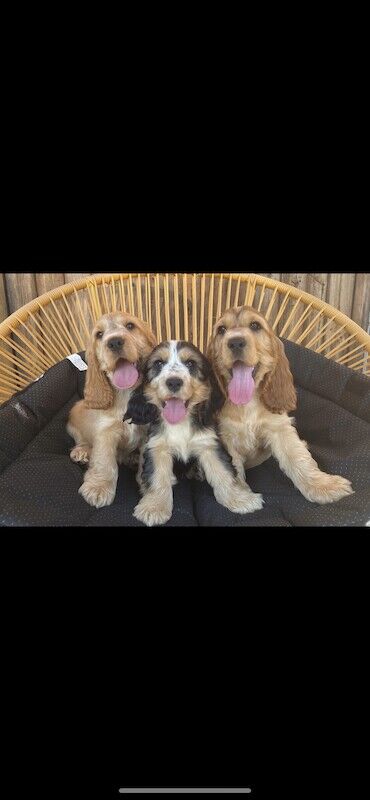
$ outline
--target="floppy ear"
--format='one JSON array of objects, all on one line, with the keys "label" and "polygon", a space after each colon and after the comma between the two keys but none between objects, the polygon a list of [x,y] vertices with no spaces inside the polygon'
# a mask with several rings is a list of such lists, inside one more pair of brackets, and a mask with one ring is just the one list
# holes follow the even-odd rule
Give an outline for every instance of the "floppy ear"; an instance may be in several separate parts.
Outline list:
[{"label": "floppy ear", "polygon": [[141,385],[131,395],[123,421],[129,420],[136,425],[144,425],[156,421],[159,415],[159,409],[153,404],[148,401],[145,396],[143,390],[143,385]]},{"label": "floppy ear", "polygon": [[140,319],[140,324],[143,332],[148,340],[148,344],[151,348],[150,352],[157,345],[157,341],[155,336],[153,332],[147,323],[141,320]]},{"label": "floppy ear", "polygon": [[224,403],[227,397],[227,393],[223,382],[221,377],[218,372],[217,363],[215,359],[214,346],[214,339],[213,335],[208,344],[206,353],[206,357],[210,363],[212,371],[213,380],[215,381],[218,388],[223,398]]},{"label": "floppy ear", "polygon": [[214,363],[214,340],[213,336],[212,336],[208,343],[206,351],[206,357],[211,364],[212,366]]},{"label": "floppy ear", "polygon": [[205,426],[212,424],[215,413],[223,407],[225,400],[224,392],[221,390],[215,374],[210,364],[209,366],[208,380],[210,385],[210,393],[208,399],[196,406],[199,422]]},{"label": "floppy ear", "polygon": [[223,407],[226,398],[224,390],[220,383],[216,373],[212,367],[211,368],[209,378],[211,388],[210,405],[214,413],[219,410]]},{"label": "floppy ear", "polygon": [[88,367],[86,375],[86,379],[84,393],[85,407],[93,409],[108,409],[113,405],[114,399],[114,391],[106,375],[102,372],[96,355],[94,342],[90,341],[89,345],[86,352]]},{"label": "floppy ear", "polygon": [[262,384],[262,389],[260,393],[260,397],[267,408],[274,413],[281,413],[295,410],[297,405],[297,397],[292,375],[282,342],[274,335],[275,363],[271,371],[264,378]]}]

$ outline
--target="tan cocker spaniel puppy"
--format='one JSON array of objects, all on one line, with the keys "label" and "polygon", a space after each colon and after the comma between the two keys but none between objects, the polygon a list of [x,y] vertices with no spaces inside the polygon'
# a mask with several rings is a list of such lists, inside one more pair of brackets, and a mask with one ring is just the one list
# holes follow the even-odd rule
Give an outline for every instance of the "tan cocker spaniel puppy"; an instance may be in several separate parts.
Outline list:
[{"label": "tan cocker spaniel puppy", "polygon": [[71,410],[66,430],[74,439],[76,445],[70,453],[72,460],[89,464],[79,492],[89,504],[98,508],[111,504],[115,496],[118,474],[118,463],[135,464],[135,450],[138,458],[138,450],[145,435],[145,428],[122,422],[131,394],[141,384],[143,364],[157,342],[148,325],[130,314],[115,312],[103,316],[95,325],[86,354],[88,366],[83,400],[77,402]]},{"label": "tan cocker spaniel puppy", "polygon": [[240,477],[245,479],[245,470],[260,464],[272,455],[276,458],[282,470],[309,501],[323,503],[336,501],[354,492],[347,478],[322,472],[308,450],[307,444],[300,439],[288,412],[295,410],[297,398],[292,376],[283,345],[263,316],[252,307],[244,306],[228,309],[215,325],[207,353],[225,395],[225,403],[219,415],[219,431],[222,441],[229,452]]}]

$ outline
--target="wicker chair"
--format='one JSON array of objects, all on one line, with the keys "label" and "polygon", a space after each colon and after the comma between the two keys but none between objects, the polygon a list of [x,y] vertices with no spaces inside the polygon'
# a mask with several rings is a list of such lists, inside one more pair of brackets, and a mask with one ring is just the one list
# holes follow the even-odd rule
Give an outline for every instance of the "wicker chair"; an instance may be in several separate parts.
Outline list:
[{"label": "wicker chair", "polygon": [[317,298],[292,286],[255,274],[105,274],[89,277],[66,284],[36,298],[8,317],[0,326],[0,399],[1,403],[39,377],[50,367],[70,354],[85,349],[92,326],[103,313],[118,309],[126,310],[149,322],[159,339],[182,338],[190,340],[202,350],[206,348],[215,321],[225,309],[233,305],[252,305],[264,314],[278,335],[317,352],[354,370],[370,376],[370,336],[344,314]]}]

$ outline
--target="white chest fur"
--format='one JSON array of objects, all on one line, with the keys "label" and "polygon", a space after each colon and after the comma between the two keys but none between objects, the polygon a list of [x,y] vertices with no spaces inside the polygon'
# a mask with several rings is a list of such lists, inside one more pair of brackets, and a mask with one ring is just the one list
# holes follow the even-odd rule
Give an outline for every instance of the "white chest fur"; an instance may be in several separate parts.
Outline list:
[{"label": "white chest fur", "polygon": [[181,460],[186,463],[193,456],[198,456],[206,448],[214,446],[216,437],[213,430],[200,430],[194,429],[189,419],[185,419],[183,422],[173,425],[169,424],[165,424],[160,434],[153,437],[149,440],[149,448],[166,448],[170,452],[172,456]]},{"label": "white chest fur", "polygon": [[219,428],[221,436],[225,444],[229,444],[236,450],[245,454],[253,452],[259,449],[263,443],[263,438],[261,424],[261,403],[256,399],[252,399],[249,403],[244,406],[238,407],[238,414],[228,414],[228,409],[229,403],[226,403],[220,415],[219,422]]},{"label": "white chest fur", "polygon": [[186,463],[190,457],[192,449],[192,432],[189,419],[186,419],[176,425],[167,424],[165,425],[163,435],[163,440],[173,455]]}]

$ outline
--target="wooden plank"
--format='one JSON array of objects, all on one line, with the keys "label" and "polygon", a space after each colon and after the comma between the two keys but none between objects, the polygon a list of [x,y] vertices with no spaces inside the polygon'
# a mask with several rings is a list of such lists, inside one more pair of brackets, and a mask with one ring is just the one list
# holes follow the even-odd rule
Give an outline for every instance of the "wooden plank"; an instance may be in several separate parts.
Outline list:
[{"label": "wooden plank", "polygon": [[85,272],[83,273],[78,272],[74,272],[72,273],[64,273],[64,282],[67,283],[77,280],[83,279],[84,278],[94,273]]},{"label": "wooden plank", "polygon": [[282,273],[253,273],[256,274],[261,275],[264,277],[268,277],[275,280],[282,281]]},{"label": "wooden plank", "polygon": [[53,289],[64,284],[65,282],[64,273],[36,273],[36,280],[37,294],[40,295]]},{"label": "wooden plank", "polygon": [[328,278],[328,273],[307,273],[306,280],[306,291],[322,300],[325,300]]},{"label": "wooden plank", "polygon": [[300,290],[307,291],[307,273],[282,273],[281,280],[285,283],[295,287]]},{"label": "wooden plank", "polygon": [[7,301],[5,289],[4,274],[0,272],[0,323],[9,315]]},{"label": "wooden plank", "polygon": [[340,310],[345,314],[351,318],[352,309],[353,297],[355,285],[355,273],[343,273],[342,275],[340,297]]},{"label": "wooden plank", "polygon": [[33,273],[5,273],[7,294],[9,303],[9,313],[11,314],[25,304],[29,302],[38,295],[35,274]]},{"label": "wooden plank", "polygon": [[328,281],[326,297],[326,301],[335,308],[339,310],[340,304],[340,296],[342,277],[342,273],[330,273],[328,277]]},{"label": "wooden plank", "polygon": [[351,317],[355,322],[367,331],[369,326],[370,302],[370,275],[365,273],[357,273],[355,276],[355,281]]}]

